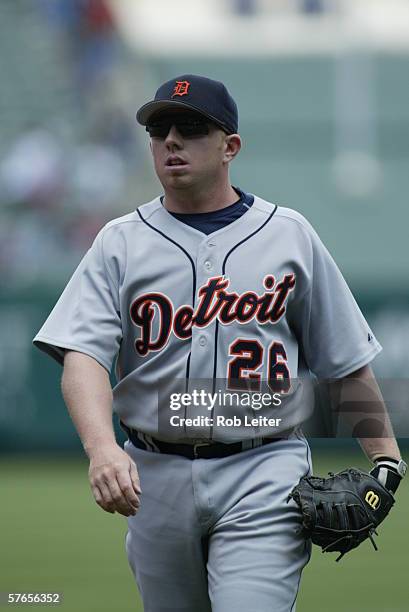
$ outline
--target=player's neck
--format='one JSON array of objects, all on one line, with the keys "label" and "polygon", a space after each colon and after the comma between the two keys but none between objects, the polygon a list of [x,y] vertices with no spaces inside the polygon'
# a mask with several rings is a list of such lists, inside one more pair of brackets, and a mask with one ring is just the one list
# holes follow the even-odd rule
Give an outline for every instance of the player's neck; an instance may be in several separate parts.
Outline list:
[{"label": "player's neck", "polygon": [[207,187],[201,191],[195,190],[166,190],[163,204],[168,211],[179,213],[199,213],[212,212],[229,206],[238,200],[238,194],[229,183],[221,187],[215,186],[212,188]]}]

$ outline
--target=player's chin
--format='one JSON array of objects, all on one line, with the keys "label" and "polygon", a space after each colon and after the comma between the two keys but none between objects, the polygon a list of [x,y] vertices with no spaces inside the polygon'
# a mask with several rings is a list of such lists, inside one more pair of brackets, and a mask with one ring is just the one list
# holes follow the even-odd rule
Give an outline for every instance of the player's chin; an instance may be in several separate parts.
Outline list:
[{"label": "player's chin", "polygon": [[189,185],[193,182],[193,177],[192,173],[187,170],[180,168],[180,169],[165,171],[163,178],[163,183],[168,185],[172,187]]},{"label": "player's chin", "polygon": [[161,178],[162,185],[165,187],[177,188],[179,187],[181,188],[191,186],[195,182],[194,177],[192,173],[185,171],[187,172],[173,172],[165,173]]}]

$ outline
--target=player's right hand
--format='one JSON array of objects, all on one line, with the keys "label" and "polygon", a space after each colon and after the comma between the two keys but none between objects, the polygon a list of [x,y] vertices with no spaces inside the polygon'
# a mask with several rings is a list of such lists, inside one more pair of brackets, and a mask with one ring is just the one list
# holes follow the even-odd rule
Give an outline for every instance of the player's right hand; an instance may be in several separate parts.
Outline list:
[{"label": "player's right hand", "polygon": [[109,446],[105,445],[89,453],[90,462],[89,471],[89,478],[91,489],[97,504],[106,511],[112,513],[117,512],[125,516],[135,515],[140,505],[139,497],[141,493],[140,483],[136,465],[128,454],[116,444],[110,444]]}]

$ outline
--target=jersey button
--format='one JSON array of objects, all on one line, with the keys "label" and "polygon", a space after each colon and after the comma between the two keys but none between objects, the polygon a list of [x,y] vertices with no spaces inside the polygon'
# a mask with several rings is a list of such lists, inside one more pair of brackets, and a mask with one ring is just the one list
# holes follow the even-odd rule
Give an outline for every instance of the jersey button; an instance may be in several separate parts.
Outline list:
[{"label": "jersey button", "polygon": [[200,336],[199,341],[199,345],[203,347],[206,346],[207,342],[207,340],[205,336]]},{"label": "jersey button", "polygon": [[207,271],[213,270],[212,269],[212,264],[208,259],[206,262],[205,260],[204,266]]}]

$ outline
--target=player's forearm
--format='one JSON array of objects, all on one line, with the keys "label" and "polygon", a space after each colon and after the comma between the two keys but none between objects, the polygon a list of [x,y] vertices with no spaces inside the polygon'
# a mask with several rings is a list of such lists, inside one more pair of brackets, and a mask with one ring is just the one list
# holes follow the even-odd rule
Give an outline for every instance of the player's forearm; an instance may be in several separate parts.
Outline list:
[{"label": "player's forearm", "polygon": [[363,450],[371,461],[373,462],[381,457],[389,457],[398,460],[402,459],[395,437],[391,438],[359,438],[358,440]]},{"label": "player's forearm", "polygon": [[[357,409],[345,412],[348,418],[357,428],[362,428],[363,435],[358,437],[358,441],[369,459],[373,461],[382,456],[400,460],[401,456],[395,437],[390,419],[379,387],[370,366],[365,366],[344,379],[343,392],[340,401]],[[365,416],[362,416],[363,411]]]},{"label": "player's forearm", "polygon": [[64,361],[64,367],[62,379],[62,393],[70,415],[82,442],[84,448],[88,455],[95,449],[102,447],[103,445],[116,443],[112,420],[112,390],[108,373],[97,361],[87,355],[74,351],[67,351]]}]

